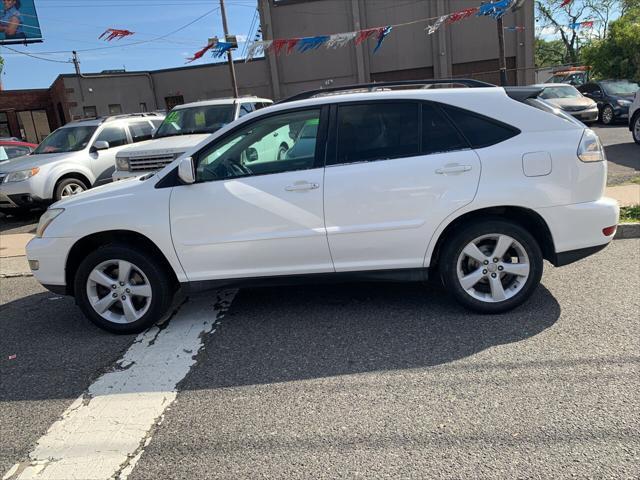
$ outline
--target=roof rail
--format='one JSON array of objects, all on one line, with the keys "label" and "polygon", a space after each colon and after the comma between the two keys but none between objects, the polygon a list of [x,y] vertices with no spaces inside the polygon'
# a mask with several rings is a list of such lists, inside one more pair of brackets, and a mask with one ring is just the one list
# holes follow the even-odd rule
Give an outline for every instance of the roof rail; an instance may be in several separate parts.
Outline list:
[{"label": "roof rail", "polygon": [[137,117],[152,117],[159,116],[159,114],[155,112],[141,112],[139,113],[120,114],[116,115],[108,116],[100,118],[103,122],[107,122],[122,119]]},{"label": "roof rail", "polygon": [[495,87],[495,85],[477,80],[471,79],[440,79],[438,80],[415,80],[401,81],[379,82],[360,84],[347,85],[307,91],[292,96],[278,102],[278,104],[307,99],[317,96],[351,93],[362,91],[372,92],[381,89],[404,88],[416,87],[421,89],[436,85],[460,85],[471,88],[478,88]]}]

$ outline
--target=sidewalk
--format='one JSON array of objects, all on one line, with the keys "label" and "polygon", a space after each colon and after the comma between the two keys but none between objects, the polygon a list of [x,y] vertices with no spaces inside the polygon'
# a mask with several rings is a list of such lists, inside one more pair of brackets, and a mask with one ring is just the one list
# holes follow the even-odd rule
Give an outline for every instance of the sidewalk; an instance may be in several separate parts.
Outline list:
[{"label": "sidewalk", "polygon": [[25,247],[28,242],[33,236],[32,234],[10,234],[8,235],[0,235],[0,278],[8,278],[15,277],[32,276],[25,254]]},{"label": "sidewalk", "polygon": [[637,205],[640,204],[640,185],[634,184],[629,185],[607,187],[606,190],[605,195],[609,197],[614,198],[617,200],[621,207]]}]

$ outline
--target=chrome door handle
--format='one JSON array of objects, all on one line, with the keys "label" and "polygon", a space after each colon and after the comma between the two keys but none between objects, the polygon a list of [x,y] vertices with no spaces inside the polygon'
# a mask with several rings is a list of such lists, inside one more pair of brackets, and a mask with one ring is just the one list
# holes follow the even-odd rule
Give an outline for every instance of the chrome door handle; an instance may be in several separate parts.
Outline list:
[{"label": "chrome door handle", "polygon": [[469,171],[473,168],[471,165],[450,164],[436,170],[435,173],[444,175],[451,174],[461,173]]},{"label": "chrome door handle", "polygon": [[285,187],[285,190],[288,191],[292,192],[299,191],[306,191],[310,190],[317,189],[319,188],[319,184],[315,183],[301,182],[296,182],[295,184]]}]

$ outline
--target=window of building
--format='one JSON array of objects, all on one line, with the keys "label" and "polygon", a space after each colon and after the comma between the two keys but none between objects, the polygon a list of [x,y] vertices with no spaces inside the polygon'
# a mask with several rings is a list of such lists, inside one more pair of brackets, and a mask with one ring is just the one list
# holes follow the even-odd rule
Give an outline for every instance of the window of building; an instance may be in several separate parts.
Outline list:
[{"label": "window of building", "polygon": [[457,126],[473,148],[481,148],[493,145],[502,142],[519,134],[520,130],[502,123],[459,108],[448,106],[443,106],[444,110]]},{"label": "window of building", "polygon": [[87,106],[83,107],[83,114],[85,118],[93,118],[97,117],[97,110],[96,106]]},{"label": "window of building", "polygon": [[20,136],[25,140],[32,143],[38,144],[51,133],[47,113],[45,110],[35,110],[31,111],[23,111],[17,112],[18,121],[21,135]]},{"label": "window of building", "polygon": [[461,137],[459,133],[449,120],[444,116],[440,109],[430,104],[423,104],[422,131],[422,154],[429,154],[457,150],[468,148],[467,142]]},{"label": "window of building", "polygon": [[108,105],[109,115],[117,115],[122,114],[122,108],[120,104],[110,104]]},{"label": "window of building", "polygon": [[[213,146],[199,158],[197,170],[197,181],[221,180],[239,177],[270,174],[313,168],[315,161],[315,147],[320,115],[319,109],[305,111],[289,112],[255,121],[219,142],[214,142]],[[300,134],[308,126],[317,128],[307,128],[304,136]],[[288,149],[283,149],[283,142],[287,142]]]},{"label": "window of building", "polygon": [[378,103],[341,106],[338,108],[337,133],[337,154],[335,163],[339,164],[366,161],[378,160],[419,155],[420,149],[419,105],[413,102],[395,103]]},{"label": "window of building", "polygon": [[129,128],[131,134],[132,140],[134,143],[151,139],[152,138],[153,126],[148,122],[144,121],[142,122],[130,123]]},{"label": "window of building", "polygon": [[142,102],[140,104],[140,112],[147,112],[147,107],[146,103]]},{"label": "window of building", "polygon": [[105,141],[109,143],[109,148],[117,147],[119,146],[126,145],[128,141],[125,130],[121,127],[111,126],[107,126],[101,131],[95,141]]},{"label": "window of building", "polygon": [[11,137],[11,133],[10,133],[7,114],[3,112],[0,112],[0,137],[7,137],[5,138]]}]

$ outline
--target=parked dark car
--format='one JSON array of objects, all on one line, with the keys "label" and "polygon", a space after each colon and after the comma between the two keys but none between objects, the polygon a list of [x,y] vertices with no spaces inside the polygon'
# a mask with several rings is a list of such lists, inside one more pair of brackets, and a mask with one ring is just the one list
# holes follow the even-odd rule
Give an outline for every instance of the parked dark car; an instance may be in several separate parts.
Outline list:
[{"label": "parked dark car", "polygon": [[600,121],[606,125],[610,125],[616,121],[622,120],[627,121],[629,117],[629,108],[633,101],[635,94],[640,87],[637,83],[626,80],[605,80],[596,82],[590,82],[578,87],[579,91],[586,96],[594,100],[598,105]]}]

